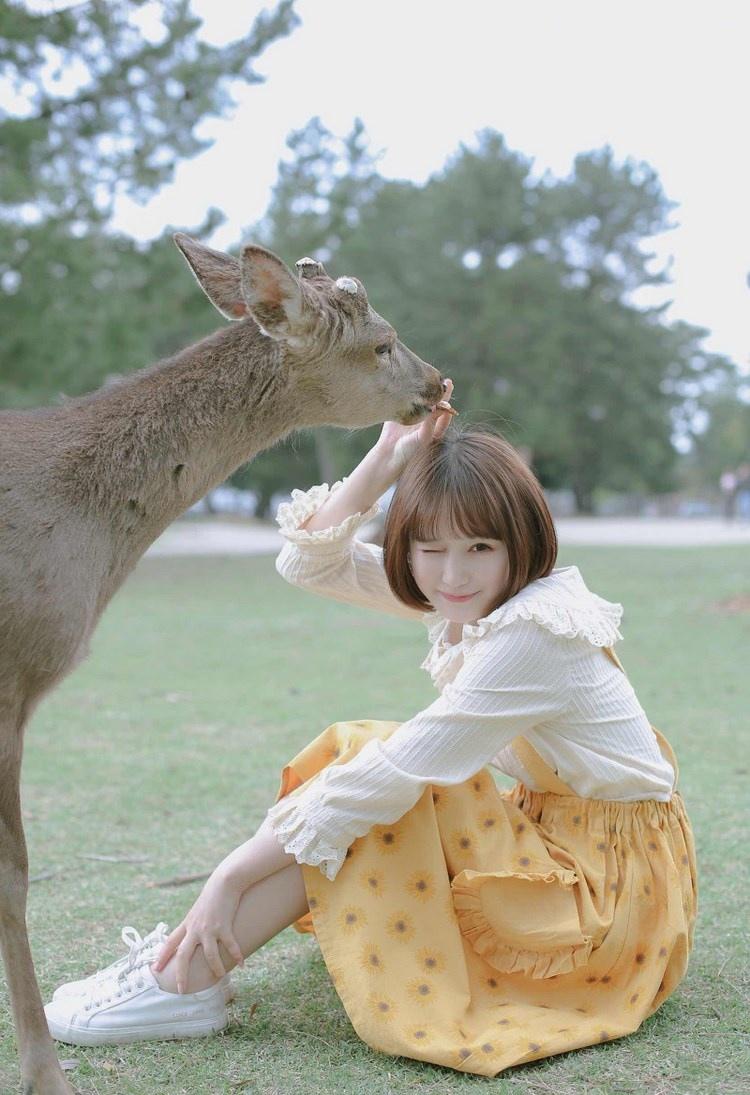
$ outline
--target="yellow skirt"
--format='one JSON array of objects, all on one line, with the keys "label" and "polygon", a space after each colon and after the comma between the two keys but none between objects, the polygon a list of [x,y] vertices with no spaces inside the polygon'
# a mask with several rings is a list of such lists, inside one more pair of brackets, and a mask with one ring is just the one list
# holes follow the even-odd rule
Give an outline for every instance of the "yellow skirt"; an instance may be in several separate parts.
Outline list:
[{"label": "yellow skirt", "polygon": [[[310,912],[294,927],[315,934],[334,986],[359,1037],[378,1052],[409,1057],[491,1077],[511,1066],[628,1035],[658,1009],[685,976],[697,907],[697,876],[692,829],[678,792],[667,802],[644,800],[628,803],[580,798],[571,792],[533,791],[519,783],[509,792],[500,791],[487,768],[454,787],[428,787],[415,806],[394,824],[377,826],[352,844],[336,879],[328,881],[317,867],[302,866]],[[365,721],[333,724],[284,767],[278,799],[305,785],[329,764],[346,762],[372,737],[388,738],[398,723]],[[526,742],[524,762],[540,785],[568,790]]]}]

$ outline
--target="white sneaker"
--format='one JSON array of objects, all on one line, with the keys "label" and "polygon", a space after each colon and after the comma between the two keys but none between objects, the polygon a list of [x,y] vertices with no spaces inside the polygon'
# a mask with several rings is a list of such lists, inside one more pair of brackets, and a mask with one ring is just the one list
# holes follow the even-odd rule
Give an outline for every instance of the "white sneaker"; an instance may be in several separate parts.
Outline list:
[{"label": "white sneaker", "polygon": [[169,934],[167,923],[160,922],[153,931],[142,937],[134,927],[124,926],[121,933],[122,940],[129,952],[104,968],[83,979],[63,984],[54,991],[52,999],[56,1000],[65,997],[81,995],[97,983],[109,980],[121,973],[128,971],[134,967],[145,949],[153,949],[154,953],[151,962],[156,961],[156,953],[166,940]]},{"label": "white sneaker", "polygon": [[82,1046],[93,1046],[105,1044],[123,1044],[146,1040],[179,1039],[209,1035],[223,1029],[228,1021],[224,987],[221,982],[200,992],[180,994],[166,992],[160,988],[148,964],[144,963],[107,981],[94,982],[83,995],[58,997],[45,1006],[45,1013],[51,1035],[59,1041]]},{"label": "white sneaker", "polygon": [[[122,942],[128,947],[128,953],[106,967],[83,979],[63,984],[54,991],[52,1001],[88,993],[96,985],[107,982],[147,962],[150,966],[156,960],[159,951],[170,933],[166,923],[161,922],[143,938],[132,926],[124,926],[121,933]],[[226,1003],[231,1003],[235,997],[230,975],[226,974],[220,983],[224,989]]]}]

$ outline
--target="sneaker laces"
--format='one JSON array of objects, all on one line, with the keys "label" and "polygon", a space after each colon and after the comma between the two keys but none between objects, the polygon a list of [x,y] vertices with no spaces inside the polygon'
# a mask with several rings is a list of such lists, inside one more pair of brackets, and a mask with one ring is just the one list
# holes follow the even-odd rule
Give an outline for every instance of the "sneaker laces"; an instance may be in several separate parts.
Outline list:
[{"label": "sneaker laces", "polygon": [[167,939],[169,932],[167,924],[161,921],[153,930],[144,937],[132,926],[124,926],[121,933],[122,940],[128,948],[128,953],[102,972],[95,985],[96,996],[92,997],[85,1007],[87,1011],[124,995],[136,985],[140,988],[144,987],[143,979],[134,980],[132,976],[154,960],[156,951]]},{"label": "sneaker laces", "polygon": [[140,963],[130,969],[124,970],[117,976],[107,981],[100,982],[96,985],[95,994],[91,996],[84,1006],[84,1010],[89,1012],[113,1001],[131,994],[136,989],[141,989],[145,987],[142,971],[143,967],[146,963]]},{"label": "sneaker laces", "polygon": [[151,951],[165,942],[170,932],[166,923],[160,922],[153,930],[143,938],[136,929],[131,926],[124,926],[121,933],[122,942],[129,948],[128,955],[120,960],[125,962],[125,973],[143,964],[146,959],[144,952]]}]

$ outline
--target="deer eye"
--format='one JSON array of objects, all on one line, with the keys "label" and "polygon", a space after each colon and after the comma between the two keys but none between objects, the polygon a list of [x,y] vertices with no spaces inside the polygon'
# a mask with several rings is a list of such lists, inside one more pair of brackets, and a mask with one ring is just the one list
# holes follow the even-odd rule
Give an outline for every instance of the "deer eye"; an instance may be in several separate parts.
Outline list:
[{"label": "deer eye", "polygon": [[390,353],[391,349],[391,343],[385,343],[380,345],[375,348],[375,353],[378,355],[386,355]]}]

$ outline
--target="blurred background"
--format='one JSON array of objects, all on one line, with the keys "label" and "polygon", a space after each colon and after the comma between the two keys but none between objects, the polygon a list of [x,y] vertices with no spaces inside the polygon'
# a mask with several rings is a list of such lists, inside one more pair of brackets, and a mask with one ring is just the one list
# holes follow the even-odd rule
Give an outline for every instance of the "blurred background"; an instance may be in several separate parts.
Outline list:
[{"label": "blurred background", "polygon": [[[750,644],[750,363],[747,334],[749,158],[746,151],[748,4],[580,0],[286,0],[267,4],[227,0],[0,0],[0,408],[55,405],[171,354],[222,325],[170,239],[176,228],[235,253],[244,240],[265,244],[291,265],[304,254],[322,260],[333,277],[355,274],[410,348],[454,379],[461,420],[501,429],[525,454],[544,484],[561,537],[561,564],[580,566],[591,589],[626,606],[625,663],[643,706],[677,749],[704,882],[689,980],[636,1036],[520,1070],[492,1090],[541,1095],[592,1092],[734,1095],[748,1090],[748,648]],[[24,817],[32,866],[29,919],[43,994],[114,957],[121,925],[178,924],[202,877],[261,820],[276,790],[281,768],[316,733],[338,719],[405,719],[435,698],[428,676],[414,672],[424,655],[424,633],[411,622],[300,594],[273,571],[280,538],[269,517],[291,489],[346,475],[378,434],[376,430],[300,432],[240,470],[158,540],[102,619],[90,657],[38,711],[24,761]],[[476,1091],[476,1082],[404,1059],[389,1059],[387,1078],[352,1029],[313,941],[288,930],[272,941],[239,981],[232,1027],[210,1044],[173,1043],[81,1050],[66,1062],[82,1095],[351,1092]],[[18,1087],[17,1058],[7,998],[0,978],[0,1089]]]},{"label": "blurred background", "polygon": [[[274,250],[291,266],[302,254],[319,258],[334,277],[354,273],[365,282],[372,305],[393,323],[409,346],[456,381],[455,402],[465,419],[499,428],[523,450],[544,484],[557,516],[674,517],[750,522],[750,361],[747,338],[748,165],[738,126],[750,18],[745,8],[719,2],[708,9],[680,4],[426,3],[289,0],[267,5],[216,0],[11,0],[0,8],[0,407],[30,407],[74,396],[172,353],[223,322],[197,288],[170,237],[179,228],[229,251],[252,239]],[[240,518],[268,518],[290,489],[345,475],[378,433],[320,430],[296,435],[248,465],[195,508]]]}]

